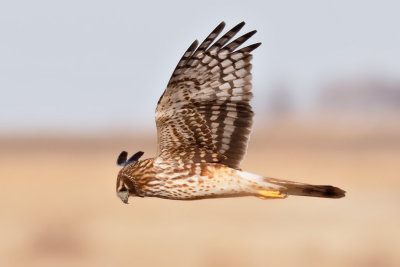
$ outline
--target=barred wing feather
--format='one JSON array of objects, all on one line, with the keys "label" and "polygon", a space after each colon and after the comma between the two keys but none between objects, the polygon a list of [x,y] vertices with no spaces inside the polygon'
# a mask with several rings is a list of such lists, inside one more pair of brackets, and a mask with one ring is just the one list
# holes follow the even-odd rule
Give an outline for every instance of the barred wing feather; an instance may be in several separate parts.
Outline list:
[{"label": "barred wing feather", "polygon": [[244,26],[244,22],[237,25],[212,44],[226,24],[222,21],[199,46],[197,41],[193,42],[181,59],[173,73],[165,91],[159,100],[156,111],[156,121],[158,132],[158,155],[166,158],[177,154],[191,158],[193,162],[219,162],[233,168],[238,168],[245,154],[252,123],[253,113],[249,102],[252,98],[251,87],[251,52],[262,43],[256,43],[237,50],[236,49],[251,37],[256,31],[249,32],[228,43],[238,32]]}]

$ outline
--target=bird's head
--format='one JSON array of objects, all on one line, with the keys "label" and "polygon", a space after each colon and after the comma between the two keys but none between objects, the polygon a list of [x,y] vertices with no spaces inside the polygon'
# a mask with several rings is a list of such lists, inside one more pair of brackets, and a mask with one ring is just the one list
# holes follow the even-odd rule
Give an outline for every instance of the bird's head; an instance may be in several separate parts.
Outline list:
[{"label": "bird's head", "polygon": [[129,169],[135,165],[138,161],[140,157],[145,153],[140,151],[135,154],[128,159],[127,158],[128,154],[126,151],[122,151],[119,156],[117,160],[117,165],[124,167],[120,171],[117,178],[116,189],[117,194],[120,199],[126,204],[128,203],[128,198],[133,195],[137,195],[136,188],[133,178],[128,174],[130,173]]}]

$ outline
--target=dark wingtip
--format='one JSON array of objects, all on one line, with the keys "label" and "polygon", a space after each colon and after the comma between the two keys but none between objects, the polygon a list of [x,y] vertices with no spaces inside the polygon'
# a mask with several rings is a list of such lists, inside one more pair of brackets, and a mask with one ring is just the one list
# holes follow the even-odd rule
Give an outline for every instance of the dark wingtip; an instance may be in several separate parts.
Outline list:
[{"label": "dark wingtip", "polygon": [[127,160],[128,153],[126,151],[122,151],[118,157],[117,160],[117,165],[122,166],[124,166]]},{"label": "dark wingtip", "polygon": [[117,165],[121,166],[125,166],[131,163],[135,162],[139,160],[142,155],[143,157],[144,152],[140,151],[131,156],[127,161],[127,158],[128,154],[126,151],[122,151],[118,157],[117,160]]},{"label": "dark wingtip", "polygon": [[243,48],[237,51],[238,52],[245,52],[249,53],[256,49],[257,48],[263,43],[259,42],[254,44],[253,44]]},{"label": "dark wingtip", "polygon": [[142,155],[143,157],[144,152],[140,151],[138,151],[138,152],[134,154],[134,155],[130,157],[126,163],[126,165],[139,160]]},{"label": "dark wingtip", "polygon": [[197,39],[196,40],[195,39],[187,50],[188,51],[193,51],[197,48],[198,44],[199,43]]},{"label": "dark wingtip", "polygon": [[245,22],[243,21],[241,22],[232,28],[231,31],[237,32],[241,30],[245,24]]},{"label": "dark wingtip", "polygon": [[[225,28],[226,23],[223,21],[219,23],[214,29],[211,33],[210,35],[213,34],[219,35],[221,31]],[[215,35],[214,39],[216,37]],[[207,37],[206,40],[208,39]],[[208,37],[210,37],[209,35]]]},{"label": "dark wingtip", "polygon": [[226,25],[225,21],[221,21],[216,28],[221,28],[222,27],[221,31],[225,26]]},{"label": "dark wingtip", "polygon": [[243,35],[245,37],[248,39],[254,35],[256,32],[257,34],[257,30],[253,30]]}]

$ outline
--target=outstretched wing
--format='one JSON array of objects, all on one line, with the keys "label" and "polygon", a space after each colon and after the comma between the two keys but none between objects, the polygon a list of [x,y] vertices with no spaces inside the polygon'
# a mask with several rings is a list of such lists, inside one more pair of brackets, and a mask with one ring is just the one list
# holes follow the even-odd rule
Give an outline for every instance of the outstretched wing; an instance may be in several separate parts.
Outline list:
[{"label": "outstretched wing", "polygon": [[158,102],[156,113],[156,121],[158,133],[158,155],[165,158],[170,157],[184,157],[190,159],[194,162],[219,162],[233,168],[238,168],[245,153],[252,123],[253,113],[249,102],[252,97],[251,88],[251,52],[262,43],[258,43],[236,50],[241,45],[257,31],[252,31],[228,43],[244,25],[243,21],[225,34],[213,44],[212,43],[223,30],[226,23],[222,22],[214,30],[198,47],[197,39],[186,51],[174,71],[166,89]]}]

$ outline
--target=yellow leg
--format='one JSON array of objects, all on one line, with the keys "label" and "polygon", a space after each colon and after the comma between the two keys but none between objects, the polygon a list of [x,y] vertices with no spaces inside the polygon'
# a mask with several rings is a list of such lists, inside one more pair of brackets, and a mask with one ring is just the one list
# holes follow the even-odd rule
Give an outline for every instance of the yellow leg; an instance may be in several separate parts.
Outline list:
[{"label": "yellow leg", "polygon": [[260,190],[256,192],[260,195],[256,196],[259,197],[261,199],[271,199],[278,198],[282,199],[286,197],[286,194],[282,194],[278,191],[262,190]]}]

